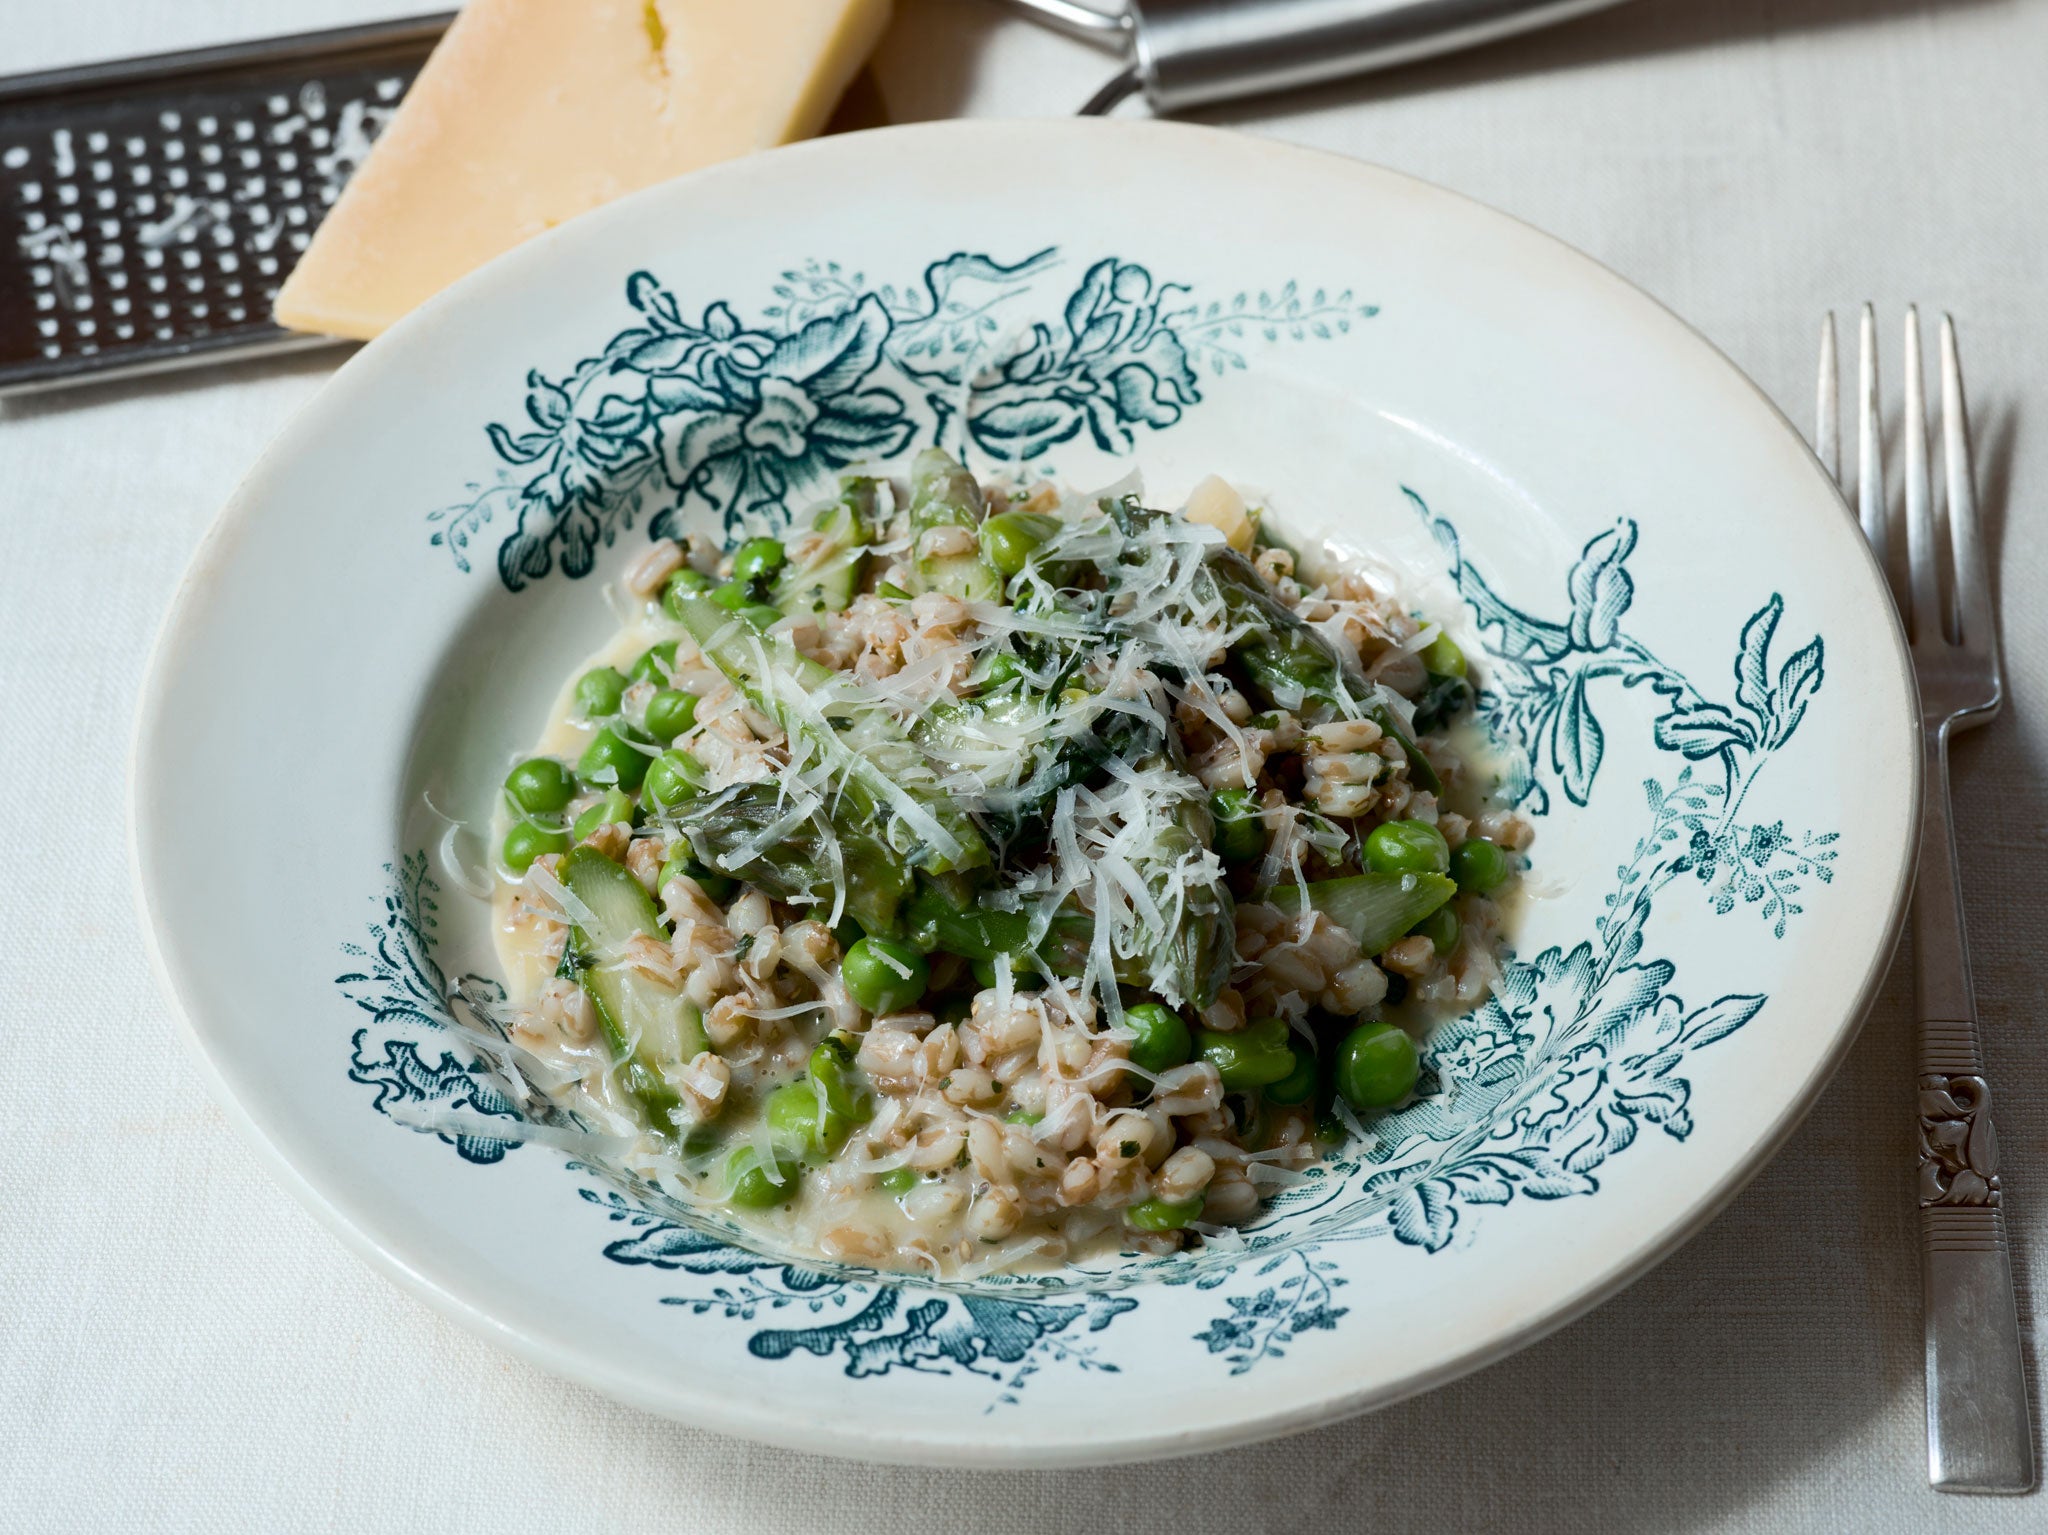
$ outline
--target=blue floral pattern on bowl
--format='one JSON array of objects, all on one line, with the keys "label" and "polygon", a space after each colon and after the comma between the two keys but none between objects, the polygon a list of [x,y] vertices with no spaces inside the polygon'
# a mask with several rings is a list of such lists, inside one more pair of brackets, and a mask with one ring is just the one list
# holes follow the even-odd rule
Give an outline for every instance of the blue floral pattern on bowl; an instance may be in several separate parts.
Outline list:
[{"label": "blue floral pattern on bowl", "polygon": [[1330,341],[1378,311],[1350,293],[1295,284],[1201,302],[1186,286],[1156,278],[1146,266],[1109,255],[1092,261],[1071,288],[1058,278],[1061,252],[1052,247],[1007,263],[982,253],[958,252],[930,264],[916,283],[874,287],[836,262],[812,261],[783,272],[755,321],[743,321],[729,302],[713,301],[692,319],[674,293],[644,270],[626,282],[626,300],[638,319],[560,378],[528,372],[524,428],[491,423],[486,434],[501,467],[460,501],[430,513],[431,539],[468,572],[471,547],[486,527],[508,522],[495,561],[503,584],[516,591],[558,569],[572,578],[589,574],[598,553],[642,517],[655,537],[679,532],[700,508],[721,518],[728,532],[753,523],[773,528],[850,463],[894,458],[914,444],[934,443],[1019,465],[1083,434],[1105,453],[1129,451],[1141,432],[1171,429],[1202,400],[1198,364],[1218,373],[1245,367],[1248,348],[1288,341]]},{"label": "blue floral pattern on bowl", "polygon": [[[1649,743],[1671,769],[1642,781],[1642,828],[1587,937],[1510,963],[1493,999],[1428,1040],[1417,1099],[1273,1200],[1241,1243],[1097,1270],[940,1288],[761,1254],[586,1163],[569,1161],[580,1198],[617,1233],[602,1249],[611,1262],[661,1276],[660,1304],[743,1328],[755,1358],[830,1357],[852,1378],[913,1371],[986,1376],[994,1411],[1045,1369],[1117,1371],[1114,1326],[1168,1286],[1214,1295],[1206,1325],[1192,1335],[1222,1371],[1239,1375],[1349,1316],[1333,1245],[1386,1235],[1424,1255],[1445,1249],[1484,1207],[1597,1195],[1600,1168],[1650,1129],[1682,1141],[1692,1129],[1688,1060],[1750,1022],[1768,999],[1759,991],[1679,994],[1676,963],[1649,951],[1646,924],[1659,901],[1703,901],[1724,919],[1750,912],[1778,937],[1831,877],[1838,835],[1750,814],[1751,790],[1801,724],[1825,677],[1821,638],[1773,657],[1785,603],[1768,594],[1736,638],[1732,694],[1720,695],[1664,662],[1625,630],[1638,528],[1625,518],[1586,542],[1551,617],[1512,604],[1483,577],[1448,520],[1407,489],[1485,643],[1479,709],[1508,757],[1508,793],[1532,816],[1590,803],[1609,750],[1603,698],[1637,688],[1659,701]],[[695,312],[645,271],[625,286],[635,322],[562,376],[528,373],[525,428],[488,427],[497,472],[430,517],[433,541],[466,573],[473,545],[492,529],[498,577],[515,592],[555,571],[579,578],[635,523],[660,537],[709,511],[730,528],[779,525],[840,468],[930,442],[1021,465],[1081,436],[1108,454],[1179,426],[1203,403],[1199,372],[1242,369],[1250,347],[1338,338],[1375,308],[1300,282],[1206,301],[1137,263],[1104,255],[1068,283],[1052,248],[1009,262],[962,251],[930,264],[916,284],[878,286],[830,261],[790,268],[751,322],[722,300]],[[337,983],[371,1020],[354,1035],[348,1071],[387,1116],[434,1107],[431,1127],[470,1163],[493,1165],[519,1142],[513,1099],[447,1030],[449,984],[432,956],[436,890],[422,852],[394,866],[380,915]]]}]

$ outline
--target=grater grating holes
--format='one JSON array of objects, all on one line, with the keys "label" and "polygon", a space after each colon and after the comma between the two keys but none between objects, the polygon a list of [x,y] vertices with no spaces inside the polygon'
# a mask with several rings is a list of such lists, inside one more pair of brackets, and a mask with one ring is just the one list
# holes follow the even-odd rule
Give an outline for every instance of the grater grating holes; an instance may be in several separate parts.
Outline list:
[{"label": "grater grating holes", "polygon": [[165,60],[160,73],[138,75],[131,64],[0,84],[0,389],[70,373],[43,364],[128,351],[100,362],[132,367],[239,340],[287,343],[269,316],[277,288],[404,93],[445,17],[293,40]]},{"label": "grater grating holes", "polygon": [[[53,129],[43,144],[15,143],[0,151],[0,168],[20,172],[39,165],[44,174],[17,178],[12,189],[19,212],[19,248],[35,288],[54,291],[48,307],[73,314],[67,338],[94,348],[100,331],[93,310],[93,263],[125,282],[132,258],[147,272],[164,266],[164,247],[175,247],[189,298],[176,318],[202,331],[216,314],[233,325],[267,312],[280,272],[275,258],[259,259],[260,291],[247,296],[238,281],[230,304],[208,304],[199,243],[216,248],[221,272],[239,271],[238,245],[259,252],[305,249],[313,222],[304,201],[324,211],[379,132],[406,82],[387,72],[362,83],[368,88],[343,98],[334,133],[319,124],[330,115],[329,93],[317,81],[305,83],[294,96],[274,92],[262,104],[270,121],[228,117],[226,133],[243,146],[236,157],[249,174],[235,184],[217,170],[195,178],[187,161],[218,165],[226,157],[213,138],[222,132],[222,115],[164,110],[155,119],[165,136],[153,143],[130,133],[120,145],[129,159],[126,202],[115,186],[118,168],[106,156],[114,141],[104,130]],[[112,216],[95,221],[91,248],[84,236],[80,183],[94,185],[93,207]],[[158,339],[172,339],[181,329],[166,305],[155,304]],[[45,356],[66,328],[47,315],[38,324]],[[52,199],[63,211],[54,227],[42,210]],[[126,229],[138,249],[133,258],[120,237]],[[160,293],[167,287],[161,276],[151,276],[149,286]],[[205,141],[194,146],[179,134],[189,131]]]}]

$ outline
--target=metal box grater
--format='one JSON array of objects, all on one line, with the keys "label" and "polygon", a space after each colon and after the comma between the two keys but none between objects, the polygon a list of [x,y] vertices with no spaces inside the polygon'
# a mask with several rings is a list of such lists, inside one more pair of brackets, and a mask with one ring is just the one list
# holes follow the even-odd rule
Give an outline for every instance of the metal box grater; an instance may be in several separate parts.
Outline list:
[{"label": "metal box grater", "polygon": [[453,16],[439,15],[0,79],[0,395],[197,363],[226,354],[272,353],[330,344],[328,338],[286,332],[270,318],[274,294]]}]

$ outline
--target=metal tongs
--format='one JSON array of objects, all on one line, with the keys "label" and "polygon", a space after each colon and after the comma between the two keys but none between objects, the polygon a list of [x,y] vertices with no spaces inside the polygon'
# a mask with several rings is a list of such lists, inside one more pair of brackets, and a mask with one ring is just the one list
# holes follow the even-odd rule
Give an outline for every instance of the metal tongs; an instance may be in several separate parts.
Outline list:
[{"label": "metal tongs", "polygon": [[1081,108],[1082,115],[1105,115],[1128,97],[1141,91],[1154,113],[1169,114],[1226,100],[1286,90],[1379,70],[1493,41],[1601,9],[1619,0],[1124,0],[1122,10],[1106,11],[1079,0],[1008,0],[1035,20],[1126,57],[1126,65]]}]

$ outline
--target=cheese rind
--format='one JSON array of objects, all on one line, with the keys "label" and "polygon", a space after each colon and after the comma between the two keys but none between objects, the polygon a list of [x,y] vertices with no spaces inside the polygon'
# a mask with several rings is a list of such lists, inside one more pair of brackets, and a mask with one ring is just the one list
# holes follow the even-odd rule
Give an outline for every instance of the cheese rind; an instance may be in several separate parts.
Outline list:
[{"label": "cheese rind", "polygon": [[881,35],[892,0],[469,0],[277,295],[275,317],[290,329],[368,339],[457,278],[530,237],[627,192],[733,157],[816,134]]}]

